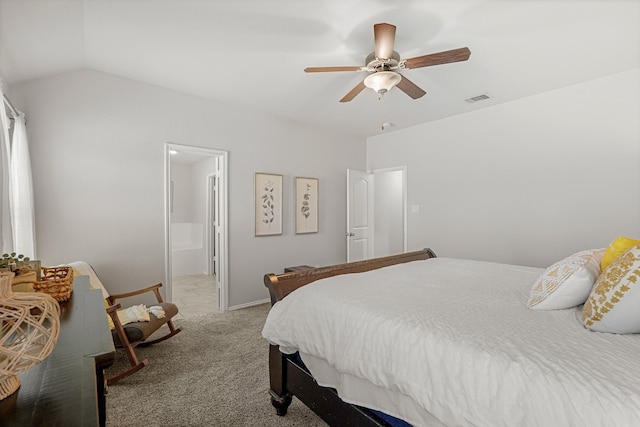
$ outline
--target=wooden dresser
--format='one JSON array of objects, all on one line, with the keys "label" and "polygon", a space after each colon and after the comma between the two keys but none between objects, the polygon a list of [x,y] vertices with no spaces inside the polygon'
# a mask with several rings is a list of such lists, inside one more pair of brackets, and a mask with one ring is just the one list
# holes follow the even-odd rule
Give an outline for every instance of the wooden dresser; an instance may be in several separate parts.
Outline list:
[{"label": "wooden dresser", "polygon": [[115,351],[107,321],[103,299],[100,290],[90,290],[88,275],[75,278],[70,300],[60,304],[61,312],[61,329],[55,349],[44,361],[19,375],[21,386],[16,393],[0,402],[0,426],[35,426],[39,427],[54,426],[104,426],[106,421],[105,402],[106,389],[103,371],[114,362]]}]

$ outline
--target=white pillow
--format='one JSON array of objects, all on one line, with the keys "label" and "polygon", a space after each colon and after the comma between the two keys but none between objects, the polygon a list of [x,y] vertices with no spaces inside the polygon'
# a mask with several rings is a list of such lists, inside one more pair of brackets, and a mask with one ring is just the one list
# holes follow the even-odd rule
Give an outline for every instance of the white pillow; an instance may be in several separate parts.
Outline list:
[{"label": "white pillow", "polygon": [[605,251],[605,248],[581,251],[555,263],[544,271],[531,289],[527,306],[532,309],[551,310],[571,308],[583,304],[589,295],[594,284],[600,273],[600,263]]},{"label": "white pillow", "polygon": [[640,244],[637,244],[618,257],[602,272],[584,306],[582,313],[582,319],[585,326],[594,331],[614,333],[640,333]]}]

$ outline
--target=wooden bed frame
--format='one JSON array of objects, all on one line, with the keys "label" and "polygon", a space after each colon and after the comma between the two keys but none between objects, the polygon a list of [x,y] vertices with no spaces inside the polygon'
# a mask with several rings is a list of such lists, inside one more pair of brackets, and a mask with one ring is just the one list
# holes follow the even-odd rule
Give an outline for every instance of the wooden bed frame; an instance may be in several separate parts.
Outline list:
[{"label": "wooden bed frame", "polygon": [[[341,425],[366,426],[391,426],[387,422],[368,409],[347,403],[341,400],[334,389],[319,386],[305,367],[295,356],[281,353],[278,346],[270,345],[269,354],[270,388],[271,401],[278,415],[285,416],[294,395],[331,426]],[[264,276],[264,284],[269,290],[272,305],[281,300],[296,289],[317,280],[338,275],[368,271],[397,264],[437,257],[431,249],[427,248],[419,251],[355,262],[283,274],[268,274]]]}]

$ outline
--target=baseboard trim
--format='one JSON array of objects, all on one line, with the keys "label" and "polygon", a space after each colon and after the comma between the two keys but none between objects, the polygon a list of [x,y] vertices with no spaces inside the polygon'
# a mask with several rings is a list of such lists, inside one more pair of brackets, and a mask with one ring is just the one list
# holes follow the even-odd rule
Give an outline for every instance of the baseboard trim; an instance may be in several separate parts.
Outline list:
[{"label": "baseboard trim", "polygon": [[235,305],[228,308],[229,311],[231,311],[250,307],[263,304],[266,303],[270,303],[270,298],[266,298],[266,299],[261,300],[243,304],[239,305]]}]

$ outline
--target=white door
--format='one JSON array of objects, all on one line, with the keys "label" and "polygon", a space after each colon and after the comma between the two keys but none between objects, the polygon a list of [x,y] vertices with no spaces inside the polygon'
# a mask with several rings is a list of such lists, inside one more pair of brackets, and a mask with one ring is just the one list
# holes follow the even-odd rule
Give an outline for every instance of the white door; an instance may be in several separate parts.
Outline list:
[{"label": "white door", "polygon": [[363,260],[373,258],[374,240],[373,242],[374,223],[374,219],[373,215],[374,211],[373,199],[374,191],[374,175],[361,171],[347,169],[347,230],[346,234],[347,242],[347,262]]}]

